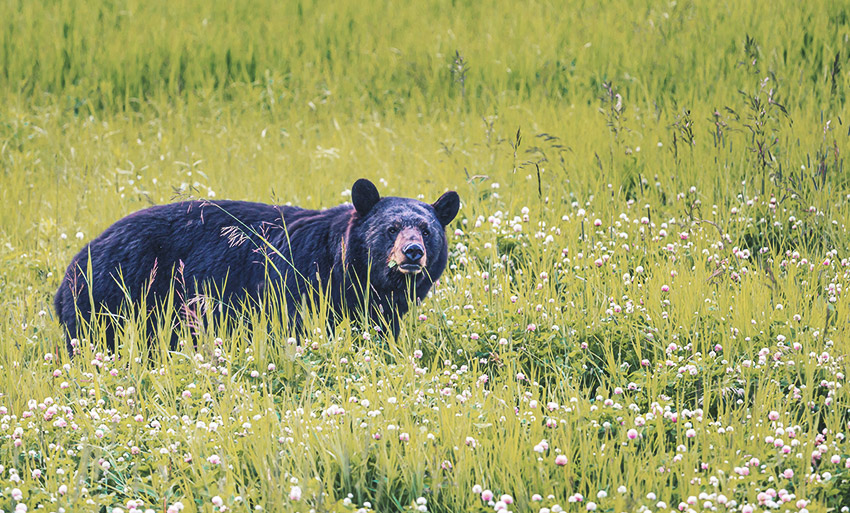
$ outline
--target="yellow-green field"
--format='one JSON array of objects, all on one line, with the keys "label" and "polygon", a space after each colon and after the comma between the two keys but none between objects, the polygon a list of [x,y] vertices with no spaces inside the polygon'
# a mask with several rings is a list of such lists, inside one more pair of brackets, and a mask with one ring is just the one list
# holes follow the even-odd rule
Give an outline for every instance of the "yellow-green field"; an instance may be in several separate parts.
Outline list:
[{"label": "yellow-green field", "polygon": [[[0,510],[7,512],[386,511],[479,512],[846,511],[850,504],[850,396],[846,382],[850,349],[846,293],[850,276],[850,169],[844,168],[850,133],[850,5],[841,1],[424,2],[3,0],[0,11]],[[135,210],[181,198],[230,198],[322,208],[345,202],[352,183],[361,176],[374,180],[383,194],[434,199],[447,189],[458,190],[463,206],[449,229],[450,266],[431,296],[407,317],[397,340],[350,322],[330,335],[316,318],[298,344],[280,320],[260,317],[222,332],[211,329],[173,353],[142,351],[138,327],[129,321],[116,355],[104,353],[96,332],[82,356],[70,360],[50,301],[72,255],[114,221]]]}]

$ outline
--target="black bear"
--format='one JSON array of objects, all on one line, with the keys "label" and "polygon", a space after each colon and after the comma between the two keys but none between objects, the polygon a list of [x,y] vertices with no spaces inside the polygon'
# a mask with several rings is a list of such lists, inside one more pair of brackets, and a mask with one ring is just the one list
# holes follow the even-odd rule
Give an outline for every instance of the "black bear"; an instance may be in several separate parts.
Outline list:
[{"label": "black bear", "polygon": [[[224,304],[257,303],[270,286],[284,298],[290,323],[300,324],[299,308],[324,293],[335,315],[368,313],[368,323],[384,319],[394,336],[398,335],[400,317],[408,311],[410,300],[421,300],[446,268],[448,251],[445,227],[456,217],[460,199],[455,191],[446,192],[433,205],[409,198],[381,197],[373,183],[362,178],[354,183],[351,192],[352,203],[320,211],[240,201],[189,201],[151,207],[131,214],[113,224],[74,256],[55,296],[54,306],[67,335],[68,350],[72,355],[81,332],[80,320],[90,320],[95,313],[115,320],[127,302],[161,307],[170,290],[183,289],[173,300],[178,311],[206,291],[215,290]],[[108,320],[105,335],[108,349],[114,349],[115,323]]]}]

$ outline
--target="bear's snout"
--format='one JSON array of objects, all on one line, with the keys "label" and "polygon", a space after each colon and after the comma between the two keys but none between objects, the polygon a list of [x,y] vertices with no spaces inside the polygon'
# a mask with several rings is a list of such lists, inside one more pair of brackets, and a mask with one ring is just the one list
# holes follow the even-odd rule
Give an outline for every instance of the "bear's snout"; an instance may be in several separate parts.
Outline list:
[{"label": "bear's snout", "polygon": [[413,227],[405,227],[398,233],[391,252],[389,260],[397,265],[399,271],[405,274],[417,274],[427,265],[427,257],[424,243],[420,229]]},{"label": "bear's snout", "polygon": [[418,263],[418,262],[424,254],[424,249],[421,244],[413,242],[409,244],[404,247],[403,252],[409,261],[413,263]]}]

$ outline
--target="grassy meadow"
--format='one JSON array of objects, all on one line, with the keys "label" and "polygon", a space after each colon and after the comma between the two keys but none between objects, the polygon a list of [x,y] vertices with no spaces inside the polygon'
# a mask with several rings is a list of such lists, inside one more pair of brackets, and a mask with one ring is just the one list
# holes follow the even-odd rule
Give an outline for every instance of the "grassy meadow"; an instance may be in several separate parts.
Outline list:
[{"label": "grassy meadow", "polygon": [[[3,0],[0,14],[0,512],[470,511],[475,512],[849,511],[850,505],[850,394],[846,385],[850,336],[845,288],[850,280],[850,170],[844,167],[850,134],[850,5],[840,1],[711,2],[658,0],[542,2],[381,2],[137,0],[49,1]],[[448,230],[451,264],[429,298],[407,316],[397,340],[352,322],[329,334],[320,314],[306,322],[310,332],[298,342],[278,318],[259,316],[225,331],[208,330],[173,353],[145,351],[138,323],[129,320],[115,355],[106,352],[95,330],[78,358],[69,359],[51,301],[71,256],[112,222],[140,208],[184,198],[242,199],[323,209],[347,201],[352,183],[362,176],[375,182],[383,194],[434,200],[449,188],[459,192],[463,208]]]}]

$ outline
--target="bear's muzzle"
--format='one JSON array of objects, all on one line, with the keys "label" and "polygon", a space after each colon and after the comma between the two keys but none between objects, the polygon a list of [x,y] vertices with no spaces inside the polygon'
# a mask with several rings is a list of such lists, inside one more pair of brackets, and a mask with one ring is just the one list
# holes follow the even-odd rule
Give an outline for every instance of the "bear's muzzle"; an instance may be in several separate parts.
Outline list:
[{"label": "bear's muzzle", "polygon": [[388,259],[388,264],[392,267],[397,266],[399,271],[404,274],[417,274],[422,272],[427,263],[427,256],[423,239],[420,230],[414,227],[405,227],[398,234]]}]

